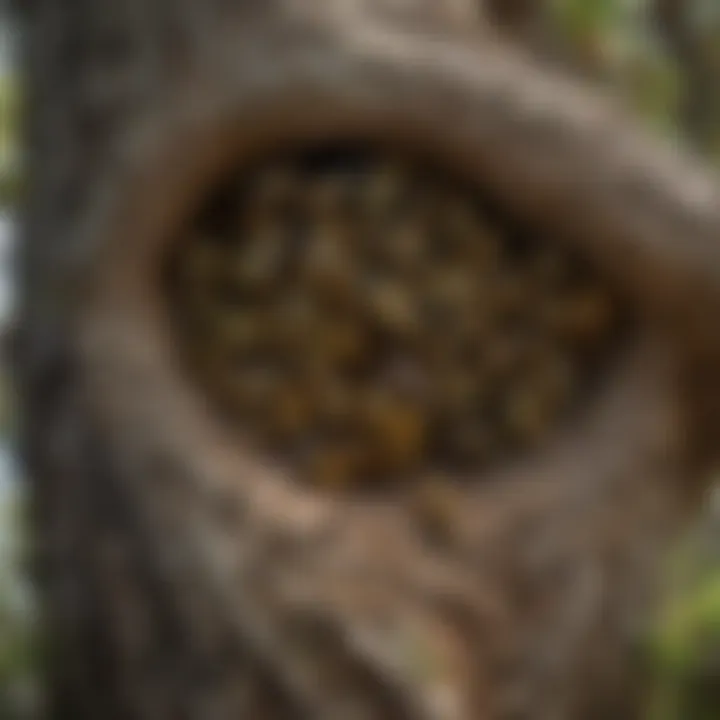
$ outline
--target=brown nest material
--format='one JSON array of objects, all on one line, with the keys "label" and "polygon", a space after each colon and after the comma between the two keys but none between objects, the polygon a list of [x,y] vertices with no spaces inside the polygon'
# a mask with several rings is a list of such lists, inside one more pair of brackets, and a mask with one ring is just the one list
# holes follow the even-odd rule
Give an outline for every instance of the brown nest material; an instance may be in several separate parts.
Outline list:
[{"label": "brown nest material", "polygon": [[193,374],[227,414],[249,431],[260,448],[285,461],[314,484],[333,487],[412,477],[427,471],[474,472],[509,455],[534,448],[587,398],[616,346],[622,313],[612,290],[584,259],[552,239],[529,236],[476,197],[462,182],[408,158],[330,150],[267,161],[230,180],[209,202],[186,238],[176,245],[170,264],[170,293],[182,347]]}]

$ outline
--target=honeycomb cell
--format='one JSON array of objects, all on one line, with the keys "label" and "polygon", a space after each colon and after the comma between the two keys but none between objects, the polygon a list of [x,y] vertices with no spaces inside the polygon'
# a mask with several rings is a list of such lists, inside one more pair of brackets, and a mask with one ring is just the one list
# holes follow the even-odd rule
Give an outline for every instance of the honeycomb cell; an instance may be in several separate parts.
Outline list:
[{"label": "honeycomb cell", "polygon": [[478,472],[515,454],[532,450],[591,398],[586,391],[609,364],[619,344],[626,313],[612,287],[585,259],[551,238],[534,237],[493,208],[474,189],[427,163],[355,147],[351,152],[290,153],[247,168],[218,192],[173,247],[168,266],[168,298],[179,347],[195,384],[212,397],[228,419],[308,481],[322,487],[344,488],[420,478],[428,473]]}]

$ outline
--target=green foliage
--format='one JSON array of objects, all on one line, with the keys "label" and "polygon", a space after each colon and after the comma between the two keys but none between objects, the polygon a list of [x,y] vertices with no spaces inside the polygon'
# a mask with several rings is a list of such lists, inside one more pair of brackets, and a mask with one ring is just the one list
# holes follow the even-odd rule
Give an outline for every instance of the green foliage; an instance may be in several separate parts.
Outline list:
[{"label": "green foliage", "polygon": [[[654,3],[650,0],[548,0],[549,22],[554,40],[562,50],[561,54],[569,66],[615,90],[630,107],[651,126],[666,134],[685,140],[720,162],[720,96],[708,89],[699,91],[694,83],[702,76],[703,87],[720,85],[720,2],[716,0],[691,0],[681,6],[692,37],[693,53],[680,56],[673,55],[672,42],[662,35],[653,20]],[[702,102],[705,124],[715,128],[699,137],[683,118],[682,106],[689,92],[694,94],[693,103]]]},{"label": "green foliage", "polygon": [[0,208],[7,208],[17,201],[20,188],[21,175],[20,170],[20,157],[17,140],[21,121],[21,95],[16,77],[11,75],[0,75]]},{"label": "green foliage", "polygon": [[720,716],[720,571],[692,592],[675,599],[670,605],[662,619],[655,644],[655,656],[657,671],[656,695],[651,709],[650,720],[714,720]]},{"label": "green foliage", "polygon": [[588,71],[597,76],[608,75],[616,63],[618,51],[627,43],[629,32],[628,2],[621,0],[550,0],[548,4],[555,38],[561,43],[577,68]]},{"label": "green foliage", "polygon": [[671,672],[680,672],[691,664],[697,646],[713,638],[720,639],[720,576],[712,578],[702,587],[681,601],[675,601],[667,612],[658,635],[657,645],[658,657],[664,670]]},{"label": "green foliage", "polygon": [[550,0],[550,8],[556,19],[557,23],[567,35],[579,40],[606,35],[619,28],[623,20],[626,20],[628,3],[623,0]]},{"label": "green foliage", "polygon": [[21,570],[25,548],[24,517],[24,506],[16,492],[4,490],[0,493],[0,717],[4,720],[24,720],[31,717],[38,698],[36,683],[37,659],[36,655],[32,596],[22,576]]}]

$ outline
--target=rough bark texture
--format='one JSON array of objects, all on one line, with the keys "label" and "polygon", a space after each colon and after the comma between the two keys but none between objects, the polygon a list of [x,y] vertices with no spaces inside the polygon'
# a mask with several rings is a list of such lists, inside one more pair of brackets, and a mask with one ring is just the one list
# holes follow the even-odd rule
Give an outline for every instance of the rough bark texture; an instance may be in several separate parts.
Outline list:
[{"label": "rough bark texture", "polygon": [[[467,21],[463,2],[441,17],[437,3],[390,3],[226,2],[222,0],[37,0],[28,7],[29,150],[32,184],[23,237],[24,304],[19,359],[26,411],[26,458],[35,497],[38,575],[50,638],[51,717],[66,720],[264,718],[436,720],[633,718],[640,686],[633,650],[653,609],[662,552],[702,496],[703,480],[720,447],[720,344],[715,327],[720,303],[720,194],[708,173],[637,133],[612,109],[572,84],[542,73]],[[367,137],[430,151],[540,231],[582,247],[612,276],[638,310],[639,330],[597,408],[537,456],[450,491],[442,532],[431,533],[411,491],[393,491],[380,498],[336,497],[303,488],[231,439],[177,369],[153,272],[162,250],[224,167],[291,138]]]}]

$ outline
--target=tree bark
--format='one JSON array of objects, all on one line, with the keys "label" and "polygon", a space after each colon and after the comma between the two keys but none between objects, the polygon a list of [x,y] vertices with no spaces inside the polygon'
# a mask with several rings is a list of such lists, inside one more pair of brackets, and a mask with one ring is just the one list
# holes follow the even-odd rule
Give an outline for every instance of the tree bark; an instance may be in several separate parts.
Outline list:
[{"label": "tree bark", "polygon": [[[265,718],[436,720],[634,718],[641,687],[633,653],[655,604],[662,553],[697,506],[720,447],[720,341],[715,330],[720,301],[720,191],[708,172],[641,135],[615,110],[573,83],[544,73],[507,49],[489,29],[468,26],[464,3],[443,15],[424,3],[226,2],[222,0],[36,0],[25,9],[30,116],[26,137],[31,184],[23,225],[23,301],[18,360],[25,410],[25,458],[34,497],[37,575],[48,636],[49,717],[61,720]],[[450,491],[445,533],[430,541],[412,491],[390,491],[377,501],[332,496],[302,487],[237,446],[176,369],[154,274],[158,260],[201,196],[229,166],[241,167],[251,154],[298,138],[310,143],[361,136],[431,152],[541,233],[579,247],[611,276],[637,309],[639,327],[598,407],[539,456]]]}]

